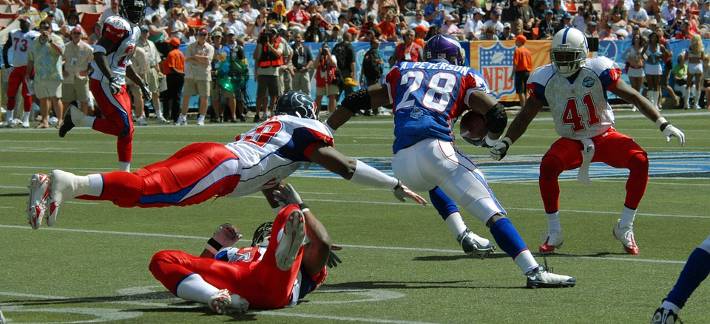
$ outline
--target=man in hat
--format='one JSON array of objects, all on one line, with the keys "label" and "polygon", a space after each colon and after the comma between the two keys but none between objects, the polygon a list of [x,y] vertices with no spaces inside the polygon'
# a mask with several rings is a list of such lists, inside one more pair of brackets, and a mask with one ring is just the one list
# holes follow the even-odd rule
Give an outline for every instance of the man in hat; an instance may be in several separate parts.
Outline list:
[{"label": "man in hat", "polygon": [[645,28],[648,26],[648,15],[645,9],[641,5],[641,0],[634,0],[633,7],[629,10],[628,15],[628,23],[634,25]]},{"label": "man in hat", "polygon": [[501,33],[503,32],[504,26],[500,19],[501,12],[497,9],[493,9],[490,14],[490,19],[485,22],[484,25],[484,30],[490,28],[488,27],[493,27],[494,31],[496,35]]},{"label": "man in hat", "polygon": [[56,24],[60,28],[64,26],[66,22],[65,16],[63,12],[60,8],[57,7],[58,0],[51,0],[49,1],[48,2],[48,6],[42,11],[48,14],[49,15],[50,11],[53,15],[53,19],[52,22]]},{"label": "man in hat", "polygon": [[159,67],[161,60],[160,53],[154,43],[148,39],[148,27],[144,25],[141,28],[141,35],[137,43],[137,47],[141,47],[145,51],[148,58],[148,69],[145,76],[142,76],[151,94],[151,102],[158,121],[164,123],[168,123],[163,114],[160,98],[160,79],[164,77],[164,76]]},{"label": "man in hat", "polygon": [[512,78],[514,79],[515,91],[518,97],[520,103],[520,107],[524,107],[526,102],[526,86],[529,75],[532,70],[532,56],[530,51],[524,46],[527,40],[523,34],[516,36],[515,41],[516,48],[514,52],[513,61],[513,71]]},{"label": "man in hat", "polygon": [[464,33],[468,40],[472,40],[480,38],[484,25],[482,18],[484,14],[483,10],[480,8],[474,8],[473,13],[473,19],[468,19],[464,27]]},{"label": "man in hat", "polygon": [[187,125],[187,113],[191,96],[195,95],[199,95],[199,108],[197,122],[197,126],[203,126],[208,104],[208,99],[210,96],[211,74],[211,63],[213,59],[215,51],[213,46],[206,42],[208,35],[208,31],[205,27],[198,31],[196,41],[188,45],[185,54],[185,62],[187,63],[185,71],[185,79],[183,87],[183,97],[181,109],[181,114],[176,124],[179,125]]},{"label": "man in hat", "polygon": [[38,128],[49,128],[48,111],[51,104],[55,114],[59,119],[57,126],[61,125],[63,115],[63,106],[60,100],[62,97],[61,88],[62,76],[62,56],[64,52],[64,44],[61,37],[52,33],[50,23],[43,21],[39,25],[40,34],[32,45],[28,54],[28,59],[27,68],[25,71],[25,79],[29,80],[30,76],[34,74],[34,93],[40,101],[41,114],[42,119]]},{"label": "man in hat", "polygon": [[90,114],[88,101],[89,97],[89,88],[88,67],[93,58],[93,50],[90,45],[82,40],[83,32],[81,25],[76,25],[70,32],[70,41],[65,44],[65,49],[64,53],[65,59],[63,71],[62,96],[63,106],[68,107],[72,102],[76,101],[79,107],[86,116]]}]

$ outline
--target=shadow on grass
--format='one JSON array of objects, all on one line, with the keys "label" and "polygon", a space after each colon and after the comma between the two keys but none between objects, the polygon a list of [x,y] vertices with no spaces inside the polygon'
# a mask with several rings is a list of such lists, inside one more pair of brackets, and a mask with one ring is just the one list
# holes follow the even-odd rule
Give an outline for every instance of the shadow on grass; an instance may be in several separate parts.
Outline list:
[{"label": "shadow on grass", "polygon": [[370,281],[348,282],[333,284],[325,284],[323,288],[332,289],[420,289],[443,288],[468,289],[528,289],[524,286],[504,286],[482,285],[476,285],[480,283],[474,281],[460,280],[455,280],[451,281]]},{"label": "shadow on grass", "polygon": [[601,252],[585,254],[564,253],[560,253],[554,252],[556,253],[549,254],[533,253],[537,257],[548,257],[552,258],[559,257],[595,257],[618,256],[630,256],[630,254],[623,252],[612,252],[604,251],[606,252]]},{"label": "shadow on grass", "polygon": [[249,313],[241,314],[221,315],[213,313],[207,306],[202,307],[186,308],[140,308],[126,309],[126,311],[135,311],[147,313],[203,313],[203,316],[207,317],[216,316],[227,316],[231,317],[231,321],[254,321],[258,320],[257,316],[259,311],[253,313],[250,309]]},{"label": "shadow on grass", "polygon": [[0,197],[24,197],[28,196],[28,192],[24,192],[20,193],[0,193]]},{"label": "shadow on grass", "polygon": [[[71,298],[30,299],[20,299],[3,301],[3,303],[8,304],[21,305],[25,306],[40,305],[71,304],[94,303],[99,303],[122,302],[129,303],[134,301],[137,303],[148,303],[152,300],[163,302],[170,302],[167,300],[176,298],[170,292],[164,291],[166,292],[154,292],[138,294],[114,296],[79,297]],[[184,306],[195,305],[191,302],[178,302],[170,304],[177,306]]]},{"label": "shadow on grass", "polygon": [[487,259],[491,259],[508,258],[507,254],[501,253],[496,253],[490,254],[483,258],[476,256],[471,255],[467,255],[462,253],[462,254],[439,255],[423,256],[414,257],[412,261],[452,261],[464,259],[483,260]]}]

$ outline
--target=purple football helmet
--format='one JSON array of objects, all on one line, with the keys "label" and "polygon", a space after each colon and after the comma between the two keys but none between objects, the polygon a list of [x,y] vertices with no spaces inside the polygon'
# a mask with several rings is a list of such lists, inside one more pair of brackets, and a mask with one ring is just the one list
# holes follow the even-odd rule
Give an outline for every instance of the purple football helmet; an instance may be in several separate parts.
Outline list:
[{"label": "purple football helmet", "polygon": [[452,64],[457,65],[465,65],[465,52],[457,40],[451,37],[439,34],[432,37],[427,41],[424,50],[424,57],[426,61],[442,60],[446,60]]}]

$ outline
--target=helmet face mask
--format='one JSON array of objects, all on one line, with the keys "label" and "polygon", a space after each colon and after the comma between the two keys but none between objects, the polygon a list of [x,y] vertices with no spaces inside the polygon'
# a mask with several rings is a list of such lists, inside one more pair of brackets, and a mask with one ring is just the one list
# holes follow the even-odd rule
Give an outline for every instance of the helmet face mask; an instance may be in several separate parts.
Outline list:
[{"label": "helmet face mask", "polygon": [[144,18],[145,1],[141,0],[122,0],[119,7],[119,14],[133,24],[138,24],[142,22]]},{"label": "helmet face mask", "polygon": [[550,53],[550,59],[558,73],[566,77],[572,76],[583,67],[587,57],[588,51],[586,36],[580,31],[574,28],[565,28],[556,33],[553,39],[552,46]]},{"label": "helmet face mask", "polygon": [[315,103],[311,97],[304,93],[299,91],[290,91],[285,93],[278,99],[275,110],[275,115],[288,115],[302,118],[317,119],[314,112]]},{"label": "helmet face mask", "polygon": [[255,231],[252,237],[251,247],[261,246],[266,247],[268,243],[272,230],[273,222],[265,222],[260,225]]}]

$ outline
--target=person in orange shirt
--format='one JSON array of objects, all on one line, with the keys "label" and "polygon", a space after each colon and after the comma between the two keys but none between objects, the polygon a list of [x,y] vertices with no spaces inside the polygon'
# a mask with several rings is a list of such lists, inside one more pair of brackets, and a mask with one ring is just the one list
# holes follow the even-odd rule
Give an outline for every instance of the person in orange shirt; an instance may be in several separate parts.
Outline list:
[{"label": "person in orange shirt", "polygon": [[423,48],[424,47],[426,43],[424,39],[425,38],[427,34],[429,29],[423,25],[419,25],[414,28],[415,34],[415,38],[414,42]]},{"label": "person in orange shirt", "polygon": [[526,85],[529,75],[532,70],[532,59],[531,52],[524,46],[527,40],[524,35],[518,35],[515,39],[516,48],[514,52],[513,65],[513,72],[511,76],[514,80],[515,90],[521,105],[519,106],[524,107],[526,102],[526,98],[525,93]]},{"label": "person in orange shirt", "polygon": [[174,37],[167,42],[172,46],[172,50],[168,54],[166,58],[161,65],[161,69],[166,76],[167,90],[166,98],[163,107],[166,107],[170,113],[170,117],[174,122],[177,121],[180,109],[180,99],[182,96],[182,91],[184,80],[184,55],[179,49],[181,43],[179,39]]},{"label": "person in orange shirt", "polygon": [[382,22],[380,22],[377,26],[381,35],[380,36],[381,40],[386,41],[397,41],[396,29],[396,25],[392,15],[388,13],[385,16]]}]

